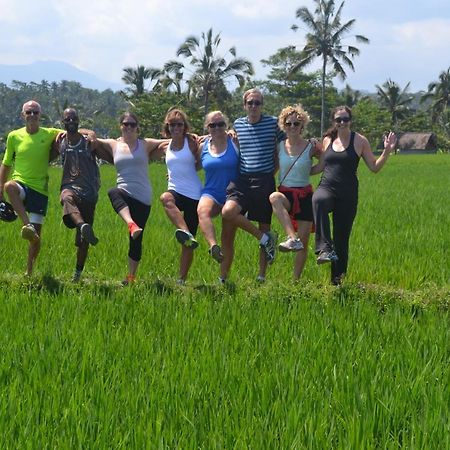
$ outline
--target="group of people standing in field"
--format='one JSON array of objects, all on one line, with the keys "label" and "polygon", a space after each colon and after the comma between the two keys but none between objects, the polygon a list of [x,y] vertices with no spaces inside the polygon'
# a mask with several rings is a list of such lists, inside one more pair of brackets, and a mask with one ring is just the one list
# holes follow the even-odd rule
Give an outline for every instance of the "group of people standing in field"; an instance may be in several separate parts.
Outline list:
[{"label": "group of people standing in field", "polygon": [[[208,113],[203,124],[207,134],[200,137],[191,133],[187,115],[181,110],[173,107],[164,118],[162,139],[139,137],[139,121],[135,114],[126,111],[120,118],[121,136],[117,139],[99,139],[92,130],[79,130],[79,118],[76,109],[68,108],[63,113],[64,130],[40,127],[41,106],[34,100],[26,102],[21,110],[26,127],[9,132],[5,154],[0,170],[0,217],[8,221],[2,211],[10,206],[23,223],[20,236],[29,241],[26,275],[31,275],[40,247],[41,231],[48,204],[48,162],[60,154],[63,168],[60,198],[63,209],[63,222],[67,227],[76,229],[77,259],[72,281],[80,280],[90,246],[98,243],[93,227],[100,180],[97,159],[102,159],[114,164],[117,172],[117,185],[107,192],[114,210],[126,224],[129,242],[127,275],[121,284],[126,285],[134,283],[142,253],[142,238],[151,209],[152,189],[148,173],[148,161],[165,158],[168,174],[168,189],[159,196],[166,215],[175,228],[175,237],[181,245],[178,284],[185,284],[198,243],[196,236],[199,225],[208,245],[210,258],[220,263],[220,283],[226,283],[233,262],[236,231],[240,228],[256,238],[260,248],[258,281],[264,282],[268,265],[274,261],[276,248],[281,252],[295,252],[294,279],[300,277],[306,261],[310,233],[315,229],[315,250],[318,264],[331,263],[331,283],[339,285],[347,270],[350,233],[357,209],[358,195],[357,167],[361,157],[372,172],[379,172],[396,144],[395,134],[389,133],[384,138],[384,150],[378,158],[374,156],[365,137],[351,130],[352,112],[347,106],[339,106],[332,111],[332,123],[321,141],[304,138],[304,131],[310,120],[308,113],[299,105],[284,107],[278,118],[263,114],[263,95],[257,88],[244,92],[243,106],[247,115],[237,119],[230,130],[227,117],[219,110]],[[276,234],[271,231],[272,212],[277,217],[286,234],[286,239],[278,244]],[[315,193],[310,182],[310,175],[322,173],[321,181]],[[213,218],[222,215],[221,235],[219,240],[215,230]],[[202,167],[205,173],[204,186],[197,173]],[[274,179],[278,170],[278,184]],[[330,213],[333,223],[331,235]]]}]

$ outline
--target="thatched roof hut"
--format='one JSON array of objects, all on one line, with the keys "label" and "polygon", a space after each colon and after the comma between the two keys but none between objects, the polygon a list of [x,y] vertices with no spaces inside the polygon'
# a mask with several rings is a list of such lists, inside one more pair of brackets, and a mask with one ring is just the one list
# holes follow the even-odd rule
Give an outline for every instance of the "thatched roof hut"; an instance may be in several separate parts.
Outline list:
[{"label": "thatched roof hut", "polygon": [[[428,154],[437,152],[437,136],[433,133],[422,133],[406,132],[404,133],[397,133],[397,151],[402,154],[411,154],[424,153]],[[381,149],[383,148],[383,141],[380,141],[378,148]]]}]

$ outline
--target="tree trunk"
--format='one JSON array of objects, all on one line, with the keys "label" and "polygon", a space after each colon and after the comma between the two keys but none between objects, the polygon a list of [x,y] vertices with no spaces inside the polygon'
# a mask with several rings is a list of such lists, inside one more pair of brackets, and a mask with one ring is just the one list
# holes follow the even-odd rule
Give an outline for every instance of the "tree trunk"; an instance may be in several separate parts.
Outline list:
[{"label": "tree trunk", "polygon": [[321,128],[321,135],[320,137],[322,138],[324,132],[325,114],[325,88],[326,70],[327,56],[324,54],[323,59],[322,76],[321,97],[321,125],[320,130]]}]

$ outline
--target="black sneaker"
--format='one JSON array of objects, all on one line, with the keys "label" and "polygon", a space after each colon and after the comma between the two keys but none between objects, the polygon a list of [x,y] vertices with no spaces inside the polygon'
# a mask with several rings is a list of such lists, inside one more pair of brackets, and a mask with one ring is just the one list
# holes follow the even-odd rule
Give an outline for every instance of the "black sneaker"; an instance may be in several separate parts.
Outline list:
[{"label": "black sneaker", "polygon": [[175,236],[177,240],[180,244],[192,249],[196,249],[197,248],[199,244],[198,243],[192,234],[188,231],[180,229],[176,229]]},{"label": "black sneaker", "polygon": [[223,260],[223,255],[220,246],[216,244],[213,244],[209,250],[209,254],[211,255],[213,259],[219,263],[221,263]]},{"label": "black sneaker", "polygon": [[269,232],[264,233],[268,238],[266,242],[264,244],[260,244],[260,248],[264,250],[266,261],[270,264],[272,264],[275,258],[275,254],[277,241],[278,239],[277,235],[273,232],[271,231],[267,231]]},{"label": "black sneaker", "polygon": [[322,264],[326,263],[338,261],[338,257],[334,251],[321,251],[318,256],[317,259],[317,264]]},{"label": "black sneaker", "polygon": [[91,245],[95,245],[98,243],[98,239],[95,235],[93,230],[90,224],[86,223],[85,223],[81,226],[80,231],[83,240],[90,244]]}]

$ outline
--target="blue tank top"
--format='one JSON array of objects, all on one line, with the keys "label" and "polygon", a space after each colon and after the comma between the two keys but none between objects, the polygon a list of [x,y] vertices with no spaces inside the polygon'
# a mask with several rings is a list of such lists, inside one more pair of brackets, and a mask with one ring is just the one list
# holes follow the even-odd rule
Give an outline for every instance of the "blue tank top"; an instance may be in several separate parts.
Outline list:
[{"label": "blue tank top", "polygon": [[217,204],[224,205],[226,197],[226,189],[230,181],[234,181],[237,175],[239,160],[238,151],[230,137],[227,137],[227,147],[223,153],[219,154],[211,154],[209,150],[210,139],[208,139],[204,142],[201,158],[202,165],[205,172],[205,185],[202,191],[202,195],[206,195],[212,197]]},{"label": "blue tank top", "polygon": [[[312,144],[308,143],[306,147],[303,151],[299,158],[299,155],[292,156],[287,153],[285,147],[285,140],[279,143],[279,183],[288,187],[303,187],[310,184],[310,172],[312,165],[312,160],[310,154]],[[289,172],[286,174],[289,169]]]}]

